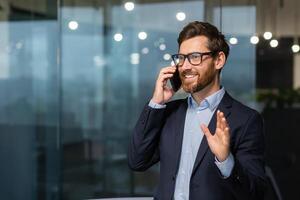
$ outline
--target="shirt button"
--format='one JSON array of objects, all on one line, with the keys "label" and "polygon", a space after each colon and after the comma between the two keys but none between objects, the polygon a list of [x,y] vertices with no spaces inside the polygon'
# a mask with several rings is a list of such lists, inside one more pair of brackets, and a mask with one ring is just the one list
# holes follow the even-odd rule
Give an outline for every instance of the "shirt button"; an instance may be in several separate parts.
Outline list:
[{"label": "shirt button", "polygon": [[176,175],[173,175],[172,178],[174,181],[176,179]]}]

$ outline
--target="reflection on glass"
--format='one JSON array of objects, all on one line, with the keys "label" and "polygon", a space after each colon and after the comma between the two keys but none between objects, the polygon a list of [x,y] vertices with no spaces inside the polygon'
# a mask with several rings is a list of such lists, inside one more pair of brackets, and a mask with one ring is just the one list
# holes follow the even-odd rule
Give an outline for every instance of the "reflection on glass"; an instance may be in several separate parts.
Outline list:
[{"label": "reflection on glass", "polygon": [[[231,93],[241,101],[251,107],[256,107],[255,93],[256,71],[256,62],[255,64],[256,57],[255,46],[250,43],[249,39],[256,31],[256,24],[255,20],[256,12],[256,7],[252,5],[247,6],[222,6],[222,32],[224,32],[225,36],[231,45],[230,46],[230,55],[228,60],[222,73],[222,82],[225,88],[229,89]],[[219,15],[219,9],[217,6],[214,10],[214,24],[219,24],[220,20]],[[231,37],[233,35],[236,37]]]},{"label": "reflection on glass", "polygon": [[[57,6],[55,1],[45,6],[45,2],[40,2],[39,9],[30,3],[25,5],[19,1],[15,1],[13,5],[7,1],[1,1],[0,8],[0,94],[0,156],[2,160],[0,170],[0,198],[14,200],[24,199],[29,200],[59,198],[60,165],[58,121],[58,71],[57,55],[58,43],[58,28],[55,14],[51,10]],[[42,17],[37,14],[38,11],[43,12]]]}]

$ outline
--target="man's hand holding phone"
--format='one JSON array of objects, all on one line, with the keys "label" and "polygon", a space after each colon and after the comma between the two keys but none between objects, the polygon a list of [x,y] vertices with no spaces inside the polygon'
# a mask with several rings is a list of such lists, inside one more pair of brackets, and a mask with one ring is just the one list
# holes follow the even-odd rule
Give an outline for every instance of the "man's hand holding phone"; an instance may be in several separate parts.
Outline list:
[{"label": "man's hand holding phone", "polygon": [[176,66],[169,66],[161,69],[157,78],[154,93],[152,99],[152,101],[158,104],[160,104],[162,105],[169,101],[171,99],[175,92],[173,89],[173,88],[168,87],[167,82],[169,79],[173,77],[175,72],[176,72]]}]

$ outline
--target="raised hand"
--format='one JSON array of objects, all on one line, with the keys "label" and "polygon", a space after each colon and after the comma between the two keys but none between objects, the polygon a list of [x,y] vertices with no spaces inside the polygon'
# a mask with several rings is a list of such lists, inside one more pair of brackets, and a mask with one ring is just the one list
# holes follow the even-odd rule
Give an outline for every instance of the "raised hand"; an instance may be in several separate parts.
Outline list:
[{"label": "raised hand", "polygon": [[162,104],[166,103],[167,101],[171,99],[175,92],[174,93],[173,89],[167,86],[167,80],[172,77],[175,71],[176,71],[176,67],[174,66],[167,66],[169,67],[162,68],[159,73],[156,83],[154,93],[152,99],[155,103]]},{"label": "raised hand", "polygon": [[229,127],[226,120],[224,116],[224,113],[218,110],[217,113],[217,120],[215,133],[213,136],[207,126],[203,124],[202,123],[201,128],[205,135],[207,139],[208,144],[211,150],[218,160],[218,161],[222,162],[222,161],[226,160],[229,155],[230,151],[230,138]]}]

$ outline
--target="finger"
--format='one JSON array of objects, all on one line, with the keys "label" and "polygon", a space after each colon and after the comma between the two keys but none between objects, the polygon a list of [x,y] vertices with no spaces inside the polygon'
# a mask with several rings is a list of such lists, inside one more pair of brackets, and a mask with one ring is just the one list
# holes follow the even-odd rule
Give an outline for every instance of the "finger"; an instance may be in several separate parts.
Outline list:
[{"label": "finger", "polygon": [[173,78],[173,74],[164,74],[160,76],[158,80],[159,82],[163,82],[163,85],[166,85],[168,78],[169,80],[172,76]]},{"label": "finger", "polygon": [[162,68],[160,72],[160,74],[166,74],[169,73],[167,74],[172,73],[172,74],[176,71],[176,67],[174,66],[167,66],[169,67]]},{"label": "finger", "polygon": [[170,65],[162,68],[163,69],[171,69],[175,68],[176,70],[176,65]]},{"label": "finger", "polygon": [[216,128],[218,128],[222,130],[224,129],[222,120],[223,118],[223,113],[219,110],[218,109],[217,116],[217,123]]},{"label": "finger", "polygon": [[215,134],[218,138],[222,138],[223,137],[224,131],[220,128],[216,128],[216,130]]},{"label": "finger", "polygon": [[225,130],[228,126],[227,127],[227,122],[225,117],[223,117],[222,120],[222,130]]},{"label": "finger", "polygon": [[220,119],[221,121],[220,116],[220,112],[221,111],[217,110],[216,118],[217,117],[216,129],[219,128],[220,128]]},{"label": "finger", "polygon": [[226,118],[224,117],[224,113],[221,121],[222,126],[221,124],[222,130],[226,130],[224,129],[228,127],[229,128]]},{"label": "finger", "polygon": [[157,79],[157,81],[162,82],[167,79],[171,78],[174,74],[175,73],[160,73]]},{"label": "finger", "polygon": [[228,137],[230,136],[230,131],[229,127],[226,127],[224,130],[224,135]]},{"label": "finger", "polygon": [[221,111],[219,115],[220,117],[220,127],[223,131],[225,128],[224,119],[225,121],[225,119],[223,111],[222,113]]},{"label": "finger", "polygon": [[215,136],[216,134],[217,138],[219,138],[224,144],[228,144],[230,139],[230,136],[229,131],[230,131],[228,127],[227,126],[224,130],[217,128],[216,131]]},{"label": "finger", "polygon": [[228,127],[227,121],[223,112],[222,111],[220,115],[221,121],[220,126],[223,131],[224,131],[225,128]]},{"label": "finger", "polygon": [[225,127],[226,127],[225,123],[226,121],[224,117],[221,117],[221,119],[220,126],[222,131],[224,131]]},{"label": "finger", "polygon": [[204,134],[207,138],[211,137],[212,135],[210,131],[206,125],[202,124],[200,125],[202,126],[200,126]]},{"label": "finger", "polygon": [[229,144],[230,142],[230,131],[229,133],[230,130],[227,126],[224,131],[223,143],[225,144]]},{"label": "finger", "polygon": [[227,123],[225,117],[221,117],[221,114],[220,116],[220,120],[219,125],[220,123],[219,128],[216,128],[216,133],[218,136],[219,137],[224,137],[224,134],[226,134],[225,131],[227,128],[229,131],[229,126],[228,128]]},{"label": "finger", "polygon": [[161,74],[158,78],[158,80],[162,81],[166,79],[170,78],[175,74],[169,73],[167,74]]}]

